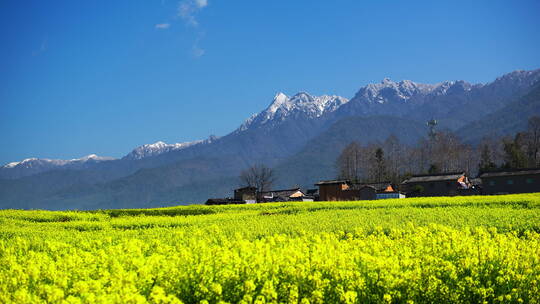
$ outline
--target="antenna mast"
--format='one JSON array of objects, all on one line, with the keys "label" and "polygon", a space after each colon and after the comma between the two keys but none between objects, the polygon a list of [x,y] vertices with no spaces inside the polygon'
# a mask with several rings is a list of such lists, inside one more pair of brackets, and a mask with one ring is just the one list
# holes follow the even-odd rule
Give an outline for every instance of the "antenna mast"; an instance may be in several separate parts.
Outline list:
[{"label": "antenna mast", "polygon": [[433,119],[432,119],[427,122],[427,126],[429,127],[429,135],[431,139],[434,139],[436,134],[435,131],[435,127],[438,123],[437,120]]}]

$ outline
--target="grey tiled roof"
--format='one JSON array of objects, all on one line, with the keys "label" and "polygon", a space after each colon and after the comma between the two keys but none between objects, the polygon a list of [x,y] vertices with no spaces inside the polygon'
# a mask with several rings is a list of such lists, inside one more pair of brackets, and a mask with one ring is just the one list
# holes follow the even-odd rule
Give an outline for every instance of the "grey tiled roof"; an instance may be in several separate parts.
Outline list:
[{"label": "grey tiled roof", "polygon": [[382,182],[380,183],[360,183],[354,184],[351,188],[355,190],[358,190],[364,187],[371,187],[378,191],[385,190],[388,186],[392,186],[390,182]]},{"label": "grey tiled roof", "polygon": [[288,197],[293,194],[297,192],[297,191],[301,191],[300,188],[293,188],[295,189],[291,189],[277,190],[261,192],[261,195],[265,196],[282,197]]},{"label": "grey tiled roof", "polygon": [[535,174],[540,174],[540,169],[530,169],[528,170],[522,170],[508,171],[488,172],[484,173],[480,175],[480,178],[498,177],[507,176],[530,175]]},{"label": "grey tiled roof", "polygon": [[350,183],[350,181],[348,180],[328,180],[324,181],[321,181],[315,184],[315,185],[319,185],[334,184],[339,184]]},{"label": "grey tiled roof", "polygon": [[452,173],[441,174],[427,175],[416,175],[402,182],[403,184],[410,183],[426,182],[443,181],[457,181],[460,177],[464,175],[464,173],[459,173],[456,172]]}]

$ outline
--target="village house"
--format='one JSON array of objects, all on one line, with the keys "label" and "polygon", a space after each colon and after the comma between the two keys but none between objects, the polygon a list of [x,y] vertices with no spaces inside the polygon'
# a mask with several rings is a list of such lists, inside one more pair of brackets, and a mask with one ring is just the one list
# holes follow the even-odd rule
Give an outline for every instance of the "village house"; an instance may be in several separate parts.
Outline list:
[{"label": "village house", "polygon": [[277,202],[300,201],[314,201],[314,196],[305,194],[300,188],[287,189],[283,190],[274,190],[262,192],[258,192],[256,188],[250,186],[234,189],[234,198],[212,198],[207,200],[205,204],[210,205],[237,204],[250,204],[268,202]]},{"label": "village house", "polygon": [[257,202],[257,188],[248,186],[248,187],[239,188],[234,190],[234,199],[240,201],[240,200],[244,201],[248,204],[252,204]]},{"label": "village house", "polygon": [[305,194],[300,188],[292,188],[294,189],[276,190],[267,191],[259,193],[259,202],[277,202],[298,201],[314,201],[314,198]]},{"label": "village house", "polygon": [[479,177],[482,181],[483,189],[483,194],[502,194],[521,193],[540,192],[540,168],[536,168],[532,169],[519,169],[499,171],[481,173]]},{"label": "village house", "polygon": [[447,196],[466,195],[479,194],[473,191],[471,182],[465,172],[453,172],[451,173],[421,175],[415,175],[403,181],[401,185],[401,190],[407,194],[407,197]]},{"label": "village house", "polygon": [[306,190],[306,196],[310,197],[314,197],[313,198],[314,201],[318,201],[320,200],[319,195],[319,189],[317,188],[312,188],[314,189],[310,189]]},{"label": "village house", "polygon": [[353,183],[348,180],[332,180],[328,181],[322,181],[314,185],[319,186],[319,199],[322,201],[336,201],[359,200],[370,200],[392,198],[405,198],[403,194],[396,190],[394,186],[389,182],[371,183]]},{"label": "village house", "polygon": [[345,197],[344,191],[348,190],[350,186],[350,182],[347,180],[329,180],[325,181],[321,181],[314,185],[319,187],[319,199],[322,201],[331,201],[348,200]]}]

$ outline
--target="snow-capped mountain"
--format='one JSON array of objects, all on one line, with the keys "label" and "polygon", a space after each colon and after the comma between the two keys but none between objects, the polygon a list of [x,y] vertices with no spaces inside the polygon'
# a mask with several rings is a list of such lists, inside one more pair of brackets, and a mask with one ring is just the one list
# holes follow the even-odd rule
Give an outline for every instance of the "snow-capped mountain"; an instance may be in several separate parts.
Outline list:
[{"label": "snow-capped mountain", "polygon": [[435,117],[439,122],[441,128],[456,129],[479,118],[479,117],[504,106],[509,100],[513,100],[522,95],[532,86],[540,80],[540,70],[533,71],[515,71],[500,77],[492,82],[484,84],[472,84],[462,80],[452,81],[446,81],[434,84],[426,84],[405,80],[396,82],[386,78],[379,83],[369,84],[361,88],[350,101],[335,111],[335,116],[339,118],[350,116],[390,115],[420,121],[426,121]]},{"label": "snow-capped mountain", "polygon": [[83,163],[90,161],[98,162],[101,161],[113,160],[115,158],[109,157],[100,157],[95,154],[91,154],[77,159],[64,160],[58,159],[36,158],[31,158],[25,159],[19,162],[12,162],[5,165],[1,168],[35,168],[49,166],[53,167],[56,166],[58,167],[70,164]]},{"label": "snow-capped mountain", "polygon": [[474,85],[464,81],[447,81],[435,84],[430,84],[418,83],[408,80],[404,80],[397,82],[393,81],[388,78],[384,78],[380,83],[369,84],[361,88],[357,93],[352,100],[365,104],[420,104],[425,102],[430,97],[445,95],[457,92],[465,92],[469,91],[473,88],[478,88],[483,86],[482,84]]},{"label": "snow-capped mountain", "polygon": [[249,128],[263,125],[276,124],[290,117],[297,118],[300,116],[313,119],[334,111],[342,105],[350,101],[343,97],[332,95],[313,96],[305,92],[301,92],[291,97],[280,92],[275,95],[270,105],[265,110],[250,117],[237,129],[237,132],[245,131]]},{"label": "snow-capped mountain", "polygon": [[416,83],[409,80],[404,80],[399,82],[395,82],[386,77],[379,83],[369,84],[359,90],[355,97],[356,98],[362,98],[369,103],[384,103],[396,101],[404,102],[408,100],[412,97],[418,94],[425,95],[434,90],[438,85],[422,84]]},{"label": "snow-capped mountain", "polygon": [[126,159],[140,159],[148,157],[155,156],[174,150],[178,150],[182,149],[198,144],[202,142],[202,139],[197,141],[188,142],[180,143],[168,144],[162,141],[159,141],[152,144],[146,144],[138,147],[132,150],[129,154],[124,157]]},{"label": "snow-capped mountain", "polygon": [[80,158],[67,160],[58,159],[36,158],[31,158],[25,159],[19,162],[12,162],[0,167],[0,177],[11,178],[16,178],[36,174],[50,170],[57,169],[79,169],[90,164],[113,160],[115,159],[111,157],[100,157],[95,154],[91,154]]},{"label": "snow-capped mountain", "polygon": [[351,104],[357,103],[368,104],[409,104],[416,105],[426,103],[430,103],[439,96],[462,95],[475,90],[485,89],[482,94],[489,93],[496,89],[501,91],[496,95],[504,95],[500,97],[507,97],[516,92],[518,93],[540,81],[540,70],[526,71],[518,70],[499,77],[491,83],[483,84],[472,84],[463,80],[451,81],[446,81],[434,84],[429,84],[419,83],[408,80],[404,80],[396,82],[388,78],[383,79],[380,83],[369,84],[361,88],[351,100]]},{"label": "snow-capped mountain", "polygon": [[202,144],[208,144],[218,139],[219,138],[215,136],[211,136],[207,139],[203,140],[199,140],[188,142],[169,144],[162,141],[159,141],[152,144],[146,144],[133,149],[130,153],[126,155],[123,159],[137,160],[158,155],[169,152],[174,151],[180,150],[197,145]]}]

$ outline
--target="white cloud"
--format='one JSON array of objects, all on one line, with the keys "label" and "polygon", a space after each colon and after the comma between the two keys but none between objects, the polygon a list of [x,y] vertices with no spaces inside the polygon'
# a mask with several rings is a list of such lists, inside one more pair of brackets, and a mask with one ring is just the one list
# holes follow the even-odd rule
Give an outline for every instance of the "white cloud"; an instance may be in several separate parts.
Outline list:
[{"label": "white cloud", "polygon": [[35,50],[32,52],[32,56],[36,56],[44,52],[48,49],[48,38],[46,37],[43,39],[42,40],[39,49]]},{"label": "white cloud", "polygon": [[198,58],[204,55],[205,54],[205,50],[201,48],[196,44],[195,44],[192,49],[192,55],[197,58]]},{"label": "white cloud", "polygon": [[182,0],[179,4],[178,10],[178,14],[187,24],[195,27],[198,26],[198,22],[196,18],[196,14],[201,10],[208,5],[208,0]]},{"label": "white cloud", "polygon": [[167,29],[171,26],[170,25],[169,23],[164,23],[160,24],[156,24],[155,27],[157,29]]},{"label": "white cloud", "polygon": [[208,5],[208,1],[206,0],[195,0],[195,4],[200,8],[206,7]]}]

